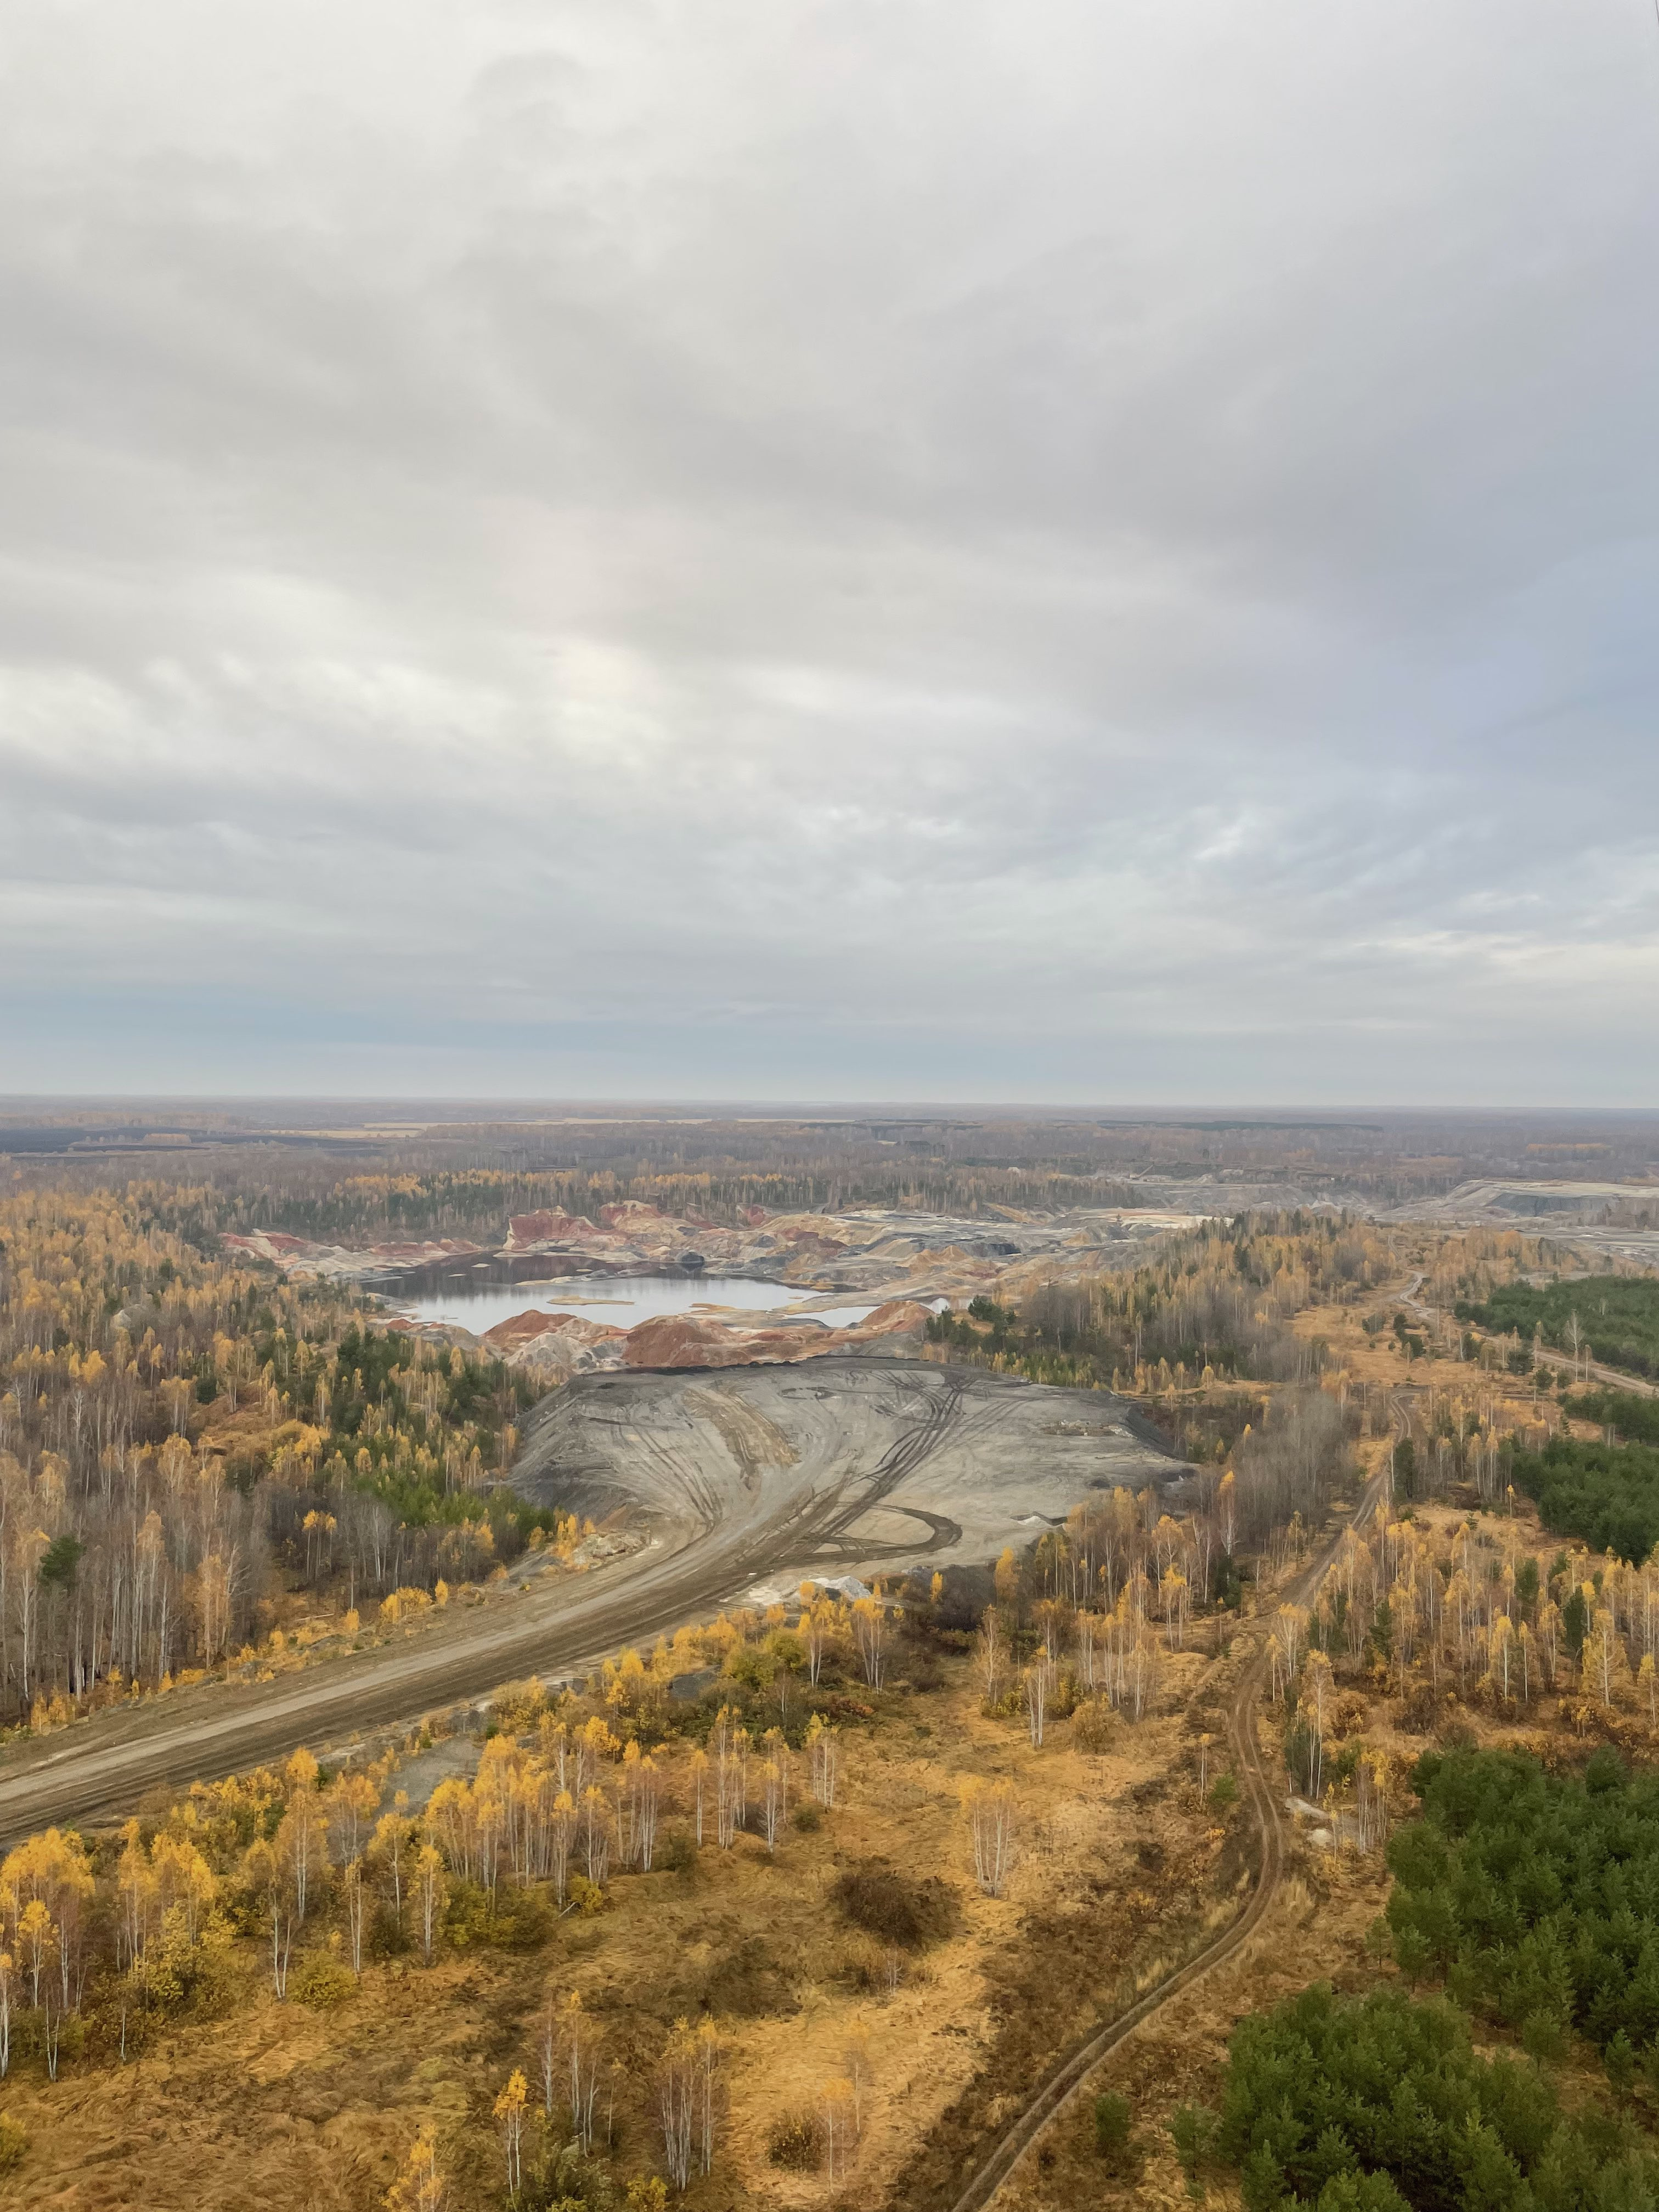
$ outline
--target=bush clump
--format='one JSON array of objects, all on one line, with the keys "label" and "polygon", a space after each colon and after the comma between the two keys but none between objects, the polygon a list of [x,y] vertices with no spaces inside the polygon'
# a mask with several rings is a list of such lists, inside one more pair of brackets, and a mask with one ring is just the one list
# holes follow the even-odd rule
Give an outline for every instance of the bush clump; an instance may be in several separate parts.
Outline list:
[{"label": "bush clump", "polygon": [[750,1936],[714,1956],[695,2000],[696,2009],[740,2019],[792,2014],[800,2010],[786,1964],[775,1954],[760,1937]]},{"label": "bush clump", "polygon": [[791,2172],[817,2172],[823,2160],[823,2136],[821,2118],[811,2107],[799,2107],[783,2112],[775,2118],[767,2134],[768,2160],[774,2166]]},{"label": "bush clump", "polygon": [[[492,1893],[469,1879],[454,1880],[446,1909],[444,1925],[447,1940],[458,1948],[483,1946],[509,1951],[536,1949],[545,1941],[552,1924],[550,1908],[533,1893],[500,1888]],[[569,1892],[582,1911],[594,1910],[576,1890],[581,1877],[574,1876]]]},{"label": "bush clump", "polygon": [[1097,1698],[1089,1699],[1077,1707],[1072,1721],[1072,1741],[1075,1748],[1088,1755],[1101,1755],[1109,1749],[1116,1732],[1116,1717],[1107,1700]]},{"label": "bush clump", "polygon": [[314,1952],[300,1961],[294,1972],[289,1984],[290,1994],[299,2002],[316,2010],[331,2009],[348,2000],[356,1991],[356,1978],[343,1961],[325,1952]]},{"label": "bush clump", "polygon": [[918,1881],[880,1860],[870,1860],[844,1869],[831,1887],[830,1896],[843,1915],[856,1926],[884,1943],[915,1951],[951,1934],[958,1916],[957,1900],[949,1887],[936,1876]]},{"label": "bush clump", "polygon": [[1200,2166],[1213,2150],[1218,2129],[1218,2117],[1206,2107],[1184,2103],[1176,2108],[1168,2123],[1169,2136],[1190,2186],[1197,2182]]},{"label": "bush clump", "polygon": [[656,1865],[660,1870],[683,1875],[694,1875],[697,1866],[697,1848],[691,1831],[684,1825],[676,1824],[666,1830],[656,1856]]},{"label": "bush clump", "polygon": [[1102,2159],[1115,2164],[1121,2160],[1128,2149],[1131,2142],[1132,2112],[1127,2099],[1115,2093],[1105,2093],[1094,2099],[1093,2113],[1096,2151]]}]

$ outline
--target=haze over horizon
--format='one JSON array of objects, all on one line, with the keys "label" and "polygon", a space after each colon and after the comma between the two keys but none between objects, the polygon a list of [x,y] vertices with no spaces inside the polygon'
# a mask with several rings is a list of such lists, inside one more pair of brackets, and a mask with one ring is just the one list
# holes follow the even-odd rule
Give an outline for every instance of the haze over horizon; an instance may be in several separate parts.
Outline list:
[{"label": "haze over horizon", "polygon": [[281,8],[59,0],[0,23],[0,1089],[15,1093],[1023,1103],[1621,1107],[1659,1099],[1658,447],[1648,420],[1659,359],[1659,27],[1644,0],[1334,10],[1312,0],[1121,5],[678,8],[637,0],[289,0]]}]

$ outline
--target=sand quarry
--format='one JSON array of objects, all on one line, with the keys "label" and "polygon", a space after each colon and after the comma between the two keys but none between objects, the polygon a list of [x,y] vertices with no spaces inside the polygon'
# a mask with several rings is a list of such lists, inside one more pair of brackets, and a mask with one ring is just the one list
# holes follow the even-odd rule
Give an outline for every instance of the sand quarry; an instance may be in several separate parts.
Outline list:
[{"label": "sand quarry", "polygon": [[1095,1490],[1158,1485],[1177,1493],[1188,1474],[1148,1425],[1109,1394],[1057,1389],[982,1370],[869,1357],[699,1374],[622,1372],[583,1377],[549,1400],[534,1418],[514,1475],[514,1487],[528,1498],[601,1519],[622,1510],[641,1516],[670,1543],[719,1530],[723,1556],[751,1559],[757,1582],[811,1572],[863,1573],[993,1560],[1006,1545],[1024,1547]]}]

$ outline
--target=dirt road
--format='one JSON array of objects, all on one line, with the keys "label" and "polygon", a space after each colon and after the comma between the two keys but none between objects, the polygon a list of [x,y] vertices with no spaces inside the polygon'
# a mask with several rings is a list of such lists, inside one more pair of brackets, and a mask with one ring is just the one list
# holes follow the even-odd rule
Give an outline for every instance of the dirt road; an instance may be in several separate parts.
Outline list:
[{"label": "dirt road", "polygon": [[[1659,1395],[1659,1384],[1627,1370],[1617,1369],[1590,1358],[1584,1361],[1588,1377],[1601,1383],[1606,1387],[1644,1396]],[[1398,1301],[1422,1316],[1426,1322],[1431,1322],[1439,1310],[1418,1300],[1413,1294],[1425,1279],[1420,1273],[1413,1277],[1409,1291]],[[1558,1351],[1550,1356],[1571,1360],[1576,1356]]]},{"label": "dirt road", "polygon": [[[1269,1617],[1262,1615],[1258,1627],[1264,1642],[1243,1675],[1228,1722],[1237,1777],[1258,1826],[1262,1853],[1255,1886],[1241,1913],[1202,1951],[1170,1974],[1059,2063],[1018,2117],[1009,2124],[981,2167],[954,2202],[951,2212],[980,2212],[992,2202],[1019,2160],[1104,2058],[1151,2016],[1163,2008],[1245,1943],[1269,1911],[1284,1880],[1290,1834],[1286,1809],[1263,1760],[1256,1724],[1258,1701],[1268,1669]],[[1386,1468],[1371,1479],[1354,1514],[1332,1534],[1281,1601],[1306,1606],[1339,1552],[1346,1528],[1361,1526],[1376,1510],[1387,1482]]]},{"label": "dirt road", "polygon": [[1659,1395],[1659,1386],[1632,1373],[1610,1367],[1591,1360],[1589,1364],[1590,1376],[1611,1389],[1645,1396]]},{"label": "dirt road", "polygon": [[654,1540],[643,1553],[578,1577],[549,1576],[495,1603],[456,1606],[418,1634],[263,1684],[205,1684],[18,1746],[0,1759],[0,1847],[52,1824],[94,1824],[122,1817],[150,1790],[217,1778],[285,1756],[302,1742],[317,1752],[536,1673],[551,1678],[581,1672],[623,1644],[642,1643],[739,1599],[759,1580],[885,1562],[989,1558],[1024,1522],[1057,1519],[1092,1486],[1179,1475],[1181,1468],[1126,1428],[1117,1402],[1097,1394],[1051,1390],[984,1372],[900,1361],[819,1361],[812,1368],[597,1376],[558,1393],[532,1426],[516,1482],[530,1494],[589,1509],[629,1503],[650,1522]]},{"label": "dirt road", "polygon": [[[1264,1765],[1257,1734],[1256,1709],[1269,1661],[1265,1641],[1241,1681],[1228,1726],[1237,1769],[1259,1827],[1262,1856],[1255,1885],[1242,1912],[1212,1944],[1158,1984],[1060,2062],[1003,2136],[951,2207],[951,2212],[979,2212],[990,2204],[1019,2160],[1102,2061],[1139,2026],[1241,1947],[1267,1913],[1284,1880],[1289,1830],[1286,1811]],[[1286,1601],[1306,1606],[1338,1553],[1345,1529],[1339,1527],[1286,1596]],[[1589,1373],[1607,1385],[1646,1395],[1659,1395],[1659,1385],[1592,1362]],[[1388,1480],[1385,1467],[1372,1479],[1347,1527],[1359,1527],[1376,1510]],[[1419,1273],[1394,1301],[1430,1321],[1437,1311],[1415,1296],[1425,1278]],[[1397,1434],[1405,1434],[1404,1402],[1418,1394],[1408,1385],[1388,1394]]]}]

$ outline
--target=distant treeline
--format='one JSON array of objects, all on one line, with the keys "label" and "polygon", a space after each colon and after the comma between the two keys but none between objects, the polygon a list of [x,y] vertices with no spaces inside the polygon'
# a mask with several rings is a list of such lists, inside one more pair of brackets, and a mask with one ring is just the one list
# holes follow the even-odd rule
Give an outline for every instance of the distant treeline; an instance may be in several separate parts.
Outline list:
[{"label": "distant treeline", "polygon": [[299,1170],[261,1188],[216,1187],[173,1193],[166,1206],[167,1226],[198,1244],[218,1232],[278,1229],[324,1242],[369,1243],[459,1237],[499,1242],[514,1215],[546,1210],[595,1218],[602,1207],[634,1200],[672,1215],[732,1227],[753,1207],[775,1212],[831,1211],[865,1206],[980,1218],[1135,1204],[1131,1186],[1108,1184],[1055,1169],[962,1167],[887,1158],[861,1165],[830,1161],[774,1170],[737,1166],[703,1170],[663,1169],[641,1161],[593,1169],[538,1171],[488,1168],[316,1179]]}]

